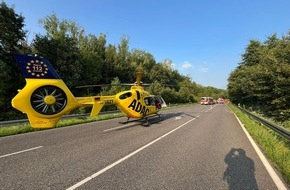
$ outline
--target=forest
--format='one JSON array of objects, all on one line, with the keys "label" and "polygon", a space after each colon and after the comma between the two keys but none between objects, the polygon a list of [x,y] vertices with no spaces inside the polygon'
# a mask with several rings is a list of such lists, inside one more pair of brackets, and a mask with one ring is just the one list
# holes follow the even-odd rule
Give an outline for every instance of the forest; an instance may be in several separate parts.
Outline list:
[{"label": "forest", "polygon": [[201,96],[210,96],[217,99],[219,97],[228,98],[226,90],[203,86],[192,81],[190,77],[181,75],[178,71],[173,68],[173,64],[171,60],[167,58],[160,62],[156,62],[154,55],[144,50],[129,47],[129,36],[120,36],[120,42],[117,44],[111,44],[107,42],[106,35],[102,33],[98,34],[86,34],[85,29],[73,21],[67,20],[60,20],[55,13],[39,20],[39,24],[43,27],[46,32],[45,34],[36,34],[31,42],[27,42],[29,32],[24,29],[25,23],[25,16],[15,12],[14,8],[8,6],[4,1],[0,5],[0,109],[0,121],[25,118],[25,115],[14,109],[11,104],[12,99],[25,84],[25,80],[12,55],[15,53],[38,55],[47,58],[75,96],[102,95],[111,95],[126,89],[122,86],[98,88],[78,89],[74,88],[79,85],[100,84],[109,84],[132,83],[136,80],[136,70],[141,68],[144,72],[142,82],[147,83],[152,83],[152,85],[144,89],[155,95],[161,95],[167,104],[184,103],[191,103],[198,102]]},{"label": "forest", "polygon": [[251,40],[242,55],[242,60],[234,71],[230,75],[228,79],[228,91],[231,101],[236,104],[261,113],[266,116],[281,122],[289,122],[290,116],[290,30],[287,35],[283,35],[279,39],[276,34],[270,36],[263,42],[256,40]]}]

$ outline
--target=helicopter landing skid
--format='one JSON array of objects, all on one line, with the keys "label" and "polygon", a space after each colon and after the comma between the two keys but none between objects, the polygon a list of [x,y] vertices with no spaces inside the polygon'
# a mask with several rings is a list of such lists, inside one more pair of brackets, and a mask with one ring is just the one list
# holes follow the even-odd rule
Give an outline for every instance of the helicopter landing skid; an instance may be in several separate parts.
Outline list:
[{"label": "helicopter landing skid", "polygon": [[[146,127],[151,125],[152,124],[157,123],[161,121],[162,121],[161,116],[161,114],[157,114],[155,115],[143,118],[144,119],[146,123],[142,124],[142,126],[146,126]],[[157,116],[158,116],[159,119],[155,121],[151,122],[148,121],[148,118],[154,117]]]},{"label": "helicopter landing skid", "polygon": [[127,117],[127,121],[123,122],[118,122],[121,124],[126,124],[132,122],[140,121],[144,118],[132,120],[129,121],[130,117]]},{"label": "helicopter landing skid", "polygon": [[[141,122],[145,121],[145,123],[141,125],[146,126],[150,126],[150,125],[158,122],[162,120],[160,117],[161,117],[161,114],[157,114],[155,115],[154,115],[138,119],[132,120],[128,120],[130,119],[128,116],[127,121],[123,122],[118,122],[121,124],[126,124],[132,122],[136,122],[141,121]],[[157,116],[158,116],[159,120],[158,121],[150,122],[149,123],[148,118],[154,117]]]}]

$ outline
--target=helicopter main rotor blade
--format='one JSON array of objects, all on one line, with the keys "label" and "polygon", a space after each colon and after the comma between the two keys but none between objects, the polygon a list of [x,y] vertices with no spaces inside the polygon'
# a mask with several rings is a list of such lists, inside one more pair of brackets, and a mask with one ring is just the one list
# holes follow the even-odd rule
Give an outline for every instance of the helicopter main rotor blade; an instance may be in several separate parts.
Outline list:
[{"label": "helicopter main rotor blade", "polygon": [[119,86],[122,84],[97,84],[95,85],[87,85],[77,86],[74,88],[90,88],[97,87],[112,86]]},{"label": "helicopter main rotor blade", "polygon": [[77,86],[74,88],[91,88],[98,87],[113,86],[133,86],[137,84],[133,83],[122,83],[120,84],[102,84],[88,85]]}]

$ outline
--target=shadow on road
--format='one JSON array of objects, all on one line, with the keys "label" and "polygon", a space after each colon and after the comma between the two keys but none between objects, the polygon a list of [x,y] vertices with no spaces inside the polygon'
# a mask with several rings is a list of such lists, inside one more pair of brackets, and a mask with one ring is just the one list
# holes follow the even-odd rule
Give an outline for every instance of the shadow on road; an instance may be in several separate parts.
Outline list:
[{"label": "shadow on road", "polygon": [[246,156],[246,151],[240,148],[232,148],[226,156],[224,160],[225,162],[228,166],[225,172],[224,173],[223,179],[226,180],[229,186],[228,189],[231,190],[257,190],[259,189],[256,181],[255,174],[255,168],[254,163],[252,159]]},{"label": "shadow on road", "polygon": [[144,119],[134,119],[129,121],[121,122],[120,121],[121,126],[116,127],[109,129],[104,130],[103,133],[106,133],[115,131],[122,130],[133,127],[138,126],[150,127],[151,124],[161,124],[163,120],[169,119],[171,118],[180,116],[184,114],[183,112],[179,112],[177,113],[171,113],[161,114],[160,116],[156,115],[149,116],[146,120]]}]

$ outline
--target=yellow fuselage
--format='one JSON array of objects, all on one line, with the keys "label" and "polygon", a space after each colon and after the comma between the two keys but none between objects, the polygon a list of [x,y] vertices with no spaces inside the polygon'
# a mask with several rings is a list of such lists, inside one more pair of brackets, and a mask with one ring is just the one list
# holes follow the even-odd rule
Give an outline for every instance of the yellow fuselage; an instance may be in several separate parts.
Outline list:
[{"label": "yellow fuselage", "polygon": [[150,96],[149,92],[144,91],[143,87],[139,86],[133,86],[132,85],[131,90],[121,92],[115,95],[115,99],[116,105],[121,111],[129,117],[134,118],[142,118],[149,115],[154,114],[155,114],[159,111],[156,107],[155,103]]}]

